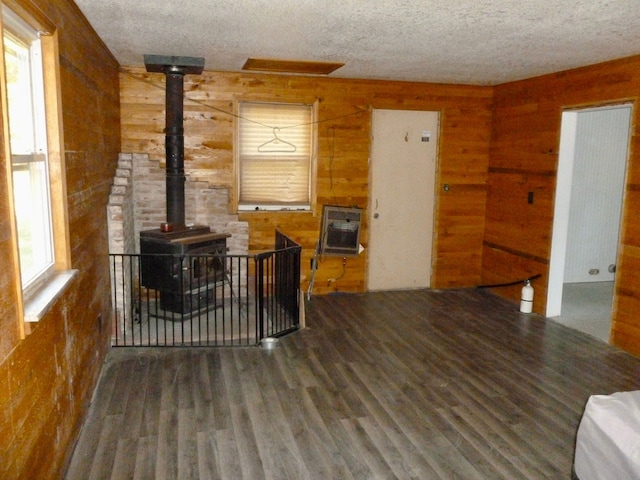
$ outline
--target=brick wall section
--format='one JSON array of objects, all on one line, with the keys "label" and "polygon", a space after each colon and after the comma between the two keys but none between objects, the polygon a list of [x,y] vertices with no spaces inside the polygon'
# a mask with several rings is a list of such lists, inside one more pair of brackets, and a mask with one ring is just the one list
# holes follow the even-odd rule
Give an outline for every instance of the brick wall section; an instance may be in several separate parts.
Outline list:
[{"label": "brick wall section", "polygon": [[131,155],[121,155],[119,157],[118,164],[112,186],[107,207],[108,228],[109,238],[109,253],[132,253],[135,249],[134,221],[133,186],[132,182],[133,170]]},{"label": "brick wall section", "polygon": [[[107,223],[109,242],[109,252],[115,254],[123,254],[135,252],[134,213],[133,190],[133,167],[131,155],[120,154],[107,206]],[[131,301],[131,286],[129,282],[123,282],[123,279],[131,278],[131,262],[118,257],[114,263],[110,262],[110,271],[111,285],[117,285],[125,290],[123,294],[116,297],[115,313],[119,319],[134,319],[133,305]],[[113,329],[117,328],[117,321],[110,322]],[[114,297],[112,289],[112,299]]]},{"label": "brick wall section", "polygon": [[[119,162],[108,206],[110,253],[139,253],[139,231],[159,228],[160,224],[166,221],[165,171],[159,162],[150,160],[147,154],[122,153],[119,158]],[[246,254],[248,250],[248,223],[239,221],[237,215],[228,214],[229,193],[227,188],[211,186],[208,182],[193,180],[187,175],[185,186],[185,220],[187,224],[209,225],[214,232],[226,232],[232,235],[227,242],[230,254]]]},{"label": "brick wall section", "polygon": [[[166,220],[165,171],[157,161],[151,161],[147,154],[121,153],[108,202],[107,210],[109,241],[109,252],[113,254],[128,254],[139,253],[139,234],[141,230],[156,229]],[[208,182],[194,181],[187,177],[185,184],[185,223],[190,224],[208,225],[212,231],[230,233],[227,243],[229,254],[248,254],[248,222],[238,221],[237,215],[228,215],[228,188],[211,187]],[[113,322],[114,328],[124,328],[135,316],[131,299],[131,286],[128,281],[122,280],[131,278],[131,264],[127,258],[116,258],[111,273],[112,285],[117,285],[126,290],[117,296],[115,309],[120,322]]]}]

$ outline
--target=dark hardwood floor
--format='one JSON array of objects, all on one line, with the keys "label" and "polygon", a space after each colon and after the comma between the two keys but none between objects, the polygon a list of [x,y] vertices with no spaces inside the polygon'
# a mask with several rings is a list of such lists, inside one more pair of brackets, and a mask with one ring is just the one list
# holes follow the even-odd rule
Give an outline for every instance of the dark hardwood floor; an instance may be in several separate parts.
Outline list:
[{"label": "dark hardwood floor", "polygon": [[295,479],[570,479],[575,435],[588,395],[640,389],[640,360],[591,337],[536,315],[520,314],[516,306],[482,290],[425,290],[314,297],[307,304],[307,328],[281,339],[277,348],[271,351],[258,348],[116,348],[109,353],[95,397],[67,473],[66,479]]}]

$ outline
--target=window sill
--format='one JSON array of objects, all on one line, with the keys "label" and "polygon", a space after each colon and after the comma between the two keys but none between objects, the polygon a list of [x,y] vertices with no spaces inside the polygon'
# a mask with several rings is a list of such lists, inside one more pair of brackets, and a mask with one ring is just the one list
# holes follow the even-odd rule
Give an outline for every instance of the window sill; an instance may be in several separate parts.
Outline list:
[{"label": "window sill", "polygon": [[253,206],[255,205],[247,206],[243,205],[238,207],[238,212],[241,213],[266,213],[264,212],[275,213],[281,212],[288,213],[300,213],[311,212],[311,208],[307,206],[295,206],[291,207],[273,206],[264,205],[262,206]]},{"label": "window sill", "polygon": [[24,308],[24,322],[38,322],[47,312],[55,301],[64,291],[71,280],[78,272],[78,270],[57,271],[48,282],[41,288],[25,299]]}]

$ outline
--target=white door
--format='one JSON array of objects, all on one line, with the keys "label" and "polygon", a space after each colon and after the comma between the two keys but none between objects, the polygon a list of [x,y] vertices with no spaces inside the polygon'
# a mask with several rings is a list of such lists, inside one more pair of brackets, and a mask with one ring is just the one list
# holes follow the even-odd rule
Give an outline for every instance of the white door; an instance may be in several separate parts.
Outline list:
[{"label": "white door", "polygon": [[373,110],[370,203],[368,211],[369,219],[368,290],[386,290],[424,288],[430,287],[433,237],[434,210],[439,112],[385,110]]}]

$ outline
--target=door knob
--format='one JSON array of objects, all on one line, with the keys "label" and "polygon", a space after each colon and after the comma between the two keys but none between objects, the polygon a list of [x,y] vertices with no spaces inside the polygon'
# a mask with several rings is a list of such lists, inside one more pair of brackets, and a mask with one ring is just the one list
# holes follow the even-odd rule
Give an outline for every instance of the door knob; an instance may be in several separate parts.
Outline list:
[{"label": "door knob", "polygon": [[379,218],[379,213],[374,213],[373,218],[375,219]]}]

